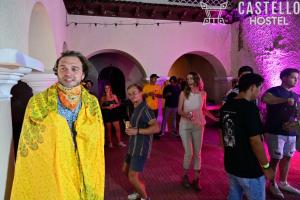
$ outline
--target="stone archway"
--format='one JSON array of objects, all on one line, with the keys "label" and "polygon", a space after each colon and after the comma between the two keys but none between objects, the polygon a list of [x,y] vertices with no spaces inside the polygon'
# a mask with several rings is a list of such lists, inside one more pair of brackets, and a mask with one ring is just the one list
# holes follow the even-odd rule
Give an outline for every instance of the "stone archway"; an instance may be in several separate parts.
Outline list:
[{"label": "stone archway", "polygon": [[57,57],[56,52],[55,44],[53,34],[52,27],[50,22],[50,18],[48,14],[46,9],[42,3],[38,2],[34,6],[31,14],[29,28],[29,40],[28,38],[29,44],[28,46],[29,50],[29,55],[39,60],[44,64],[45,68],[45,72],[49,72],[52,73],[53,64]]},{"label": "stone archway", "polygon": [[[141,83],[146,78],[146,74],[144,69],[138,61],[134,57],[127,53],[122,51],[116,50],[102,50],[92,54],[92,55],[88,56],[89,60],[93,63],[94,67],[92,70],[91,68],[88,78],[89,79],[96,83],[98,82],[98,77],[101,71],[108,67],[113,67],[119,70],[124,76],[124,88],[124,92],[120,92],[122,98],[124,93],[125,95],[125,90],[130,84],[135,83]],[[94,87],[93,90],[100,98],[101,94],[99,92],[99,85],[98,88]],[[117,73],[117,71],[113,69],[112,73]],[[114,74],[110,75],[113,76]]]},{"label": "stone archway", "polygon": [[230,84],[225,77],[227,77],[225,69],[222,64],[217,58],[212,55],[205,52],[199,52],[191,52],[184,54],[175,60],[171,67],[169,71],[168,76],[172,76],[173,75],[185,79],[186,75],[191,71],[198,72],[201,76],[205,84],[205,89],[208,95],[208,101],[215,103],[219,103],[224,95],[228,89]]},{"label": "stone archway", "polygon": [[117,95],[120,99],[124,99],[126,98],[125,77],[123,73],[119,68],[113,66],[109,66],[105,68],[99,73],[98,81],[99,91],[100,97],[104,92],[104,87],[106,83],[107,83],[111,84],[113,93]]}]

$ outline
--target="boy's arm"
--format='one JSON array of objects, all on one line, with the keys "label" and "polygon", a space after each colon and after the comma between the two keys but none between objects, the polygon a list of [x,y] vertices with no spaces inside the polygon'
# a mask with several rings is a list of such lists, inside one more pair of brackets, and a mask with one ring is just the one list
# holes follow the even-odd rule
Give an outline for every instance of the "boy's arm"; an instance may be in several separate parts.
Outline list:
[{"label": "boy's arm", "polygon": [[262,97],[262,101],[267,104],[275,104],[288,103],[289,105],[293,105],[294,103],[294,99],[292,98],[283,98],[277,97],[268,92],[266,92]]},{"label": "boy's arm", "polygon": [[260,135],[258,135],[250,137],[250,143],[253,151],[258,160],[262,167],[265,175],[268,178],[266,179],[273,180],[274,178],[274,171],[269,167],[269,163],[264,147],[262,140]]}]

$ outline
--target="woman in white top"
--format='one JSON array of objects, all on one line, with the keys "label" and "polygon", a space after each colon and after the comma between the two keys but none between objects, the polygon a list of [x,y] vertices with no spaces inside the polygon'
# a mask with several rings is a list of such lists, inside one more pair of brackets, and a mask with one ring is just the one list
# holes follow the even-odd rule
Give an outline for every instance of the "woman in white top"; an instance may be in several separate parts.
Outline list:
[{"label": "woman in white top", "polygon": [[188,172],[192,158],[194,163],[194,179],[192,183],[193,188],[197,191],[200,191],[201,189],[199,185],[199,176],[201,165],[201,151],[203,134],[206,121],[205,119],[205,115],[213,120],[218,121],[218,119],[211,114],[206,108],[206,98],[207,94],[204,90],[204,85],[202,80],[199,74],[195,72],[190,72],[187,76],[187,84],[184,90],[180,93],[178,108],[178,112],[181,117],[179,127],[179,133],[181,137],[183,145],[185,151],[183,163],[184,172],[183,179],[183,186],[187,188],[191,187],[188,176]]}]

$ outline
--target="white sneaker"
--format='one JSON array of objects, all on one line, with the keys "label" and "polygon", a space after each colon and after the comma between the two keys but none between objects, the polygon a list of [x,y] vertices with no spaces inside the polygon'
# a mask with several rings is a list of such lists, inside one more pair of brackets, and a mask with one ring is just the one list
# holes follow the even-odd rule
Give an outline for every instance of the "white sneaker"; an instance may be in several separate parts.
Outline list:
[{"label": "white sneaker", "polygon": [[295,194],[300,195],[300,190],[296,188],[293,187],[286,182],[279,182],[278,186],[280,189],[285,191],[288,192]]},{"label": "white sneaker", "polygon": [[121,142],[118,143],[118,146],[122,147],[126,147],[126,144],[121,141]]},{"label": "white sneaker", "polygon": [[284,195],[283,194],[278,187],[277,183],[275,181],[274,183],[270,183],[269,188],[270,191],[273,196],[280,199],[284,199]]},{"label": "white sneaker", "polygon": [[128,196],[128,200],[137,200],[139,198],[139,194],[135,192],[129,195]]}]

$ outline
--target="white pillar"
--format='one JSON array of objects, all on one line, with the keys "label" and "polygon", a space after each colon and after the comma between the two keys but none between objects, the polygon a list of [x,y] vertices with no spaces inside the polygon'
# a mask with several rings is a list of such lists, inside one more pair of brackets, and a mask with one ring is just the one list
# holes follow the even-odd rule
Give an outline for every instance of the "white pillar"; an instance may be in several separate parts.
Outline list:
[{"label": "white pillar", "polygon": [[43,70],[43,66],[42,63],[14,49],[0,49],[0,199],[9,199],[10,195],[13,178],[14,170],[14,158],[12,132],[11,108],[11,104],[10,100],[11,96],[10,91],[13,85],[17,84],[18,80],[20,80],[23,75],[29,73],[34,69],[39,70]]},{"label": "white pillar", "polygon": [[22,81],[26,82],[32,89],[33,90],[33,94],[36,94],[43,91],[53,84],[57,82],[57,77],[55,74],[37,73],[26,74],[22,79]]}]

